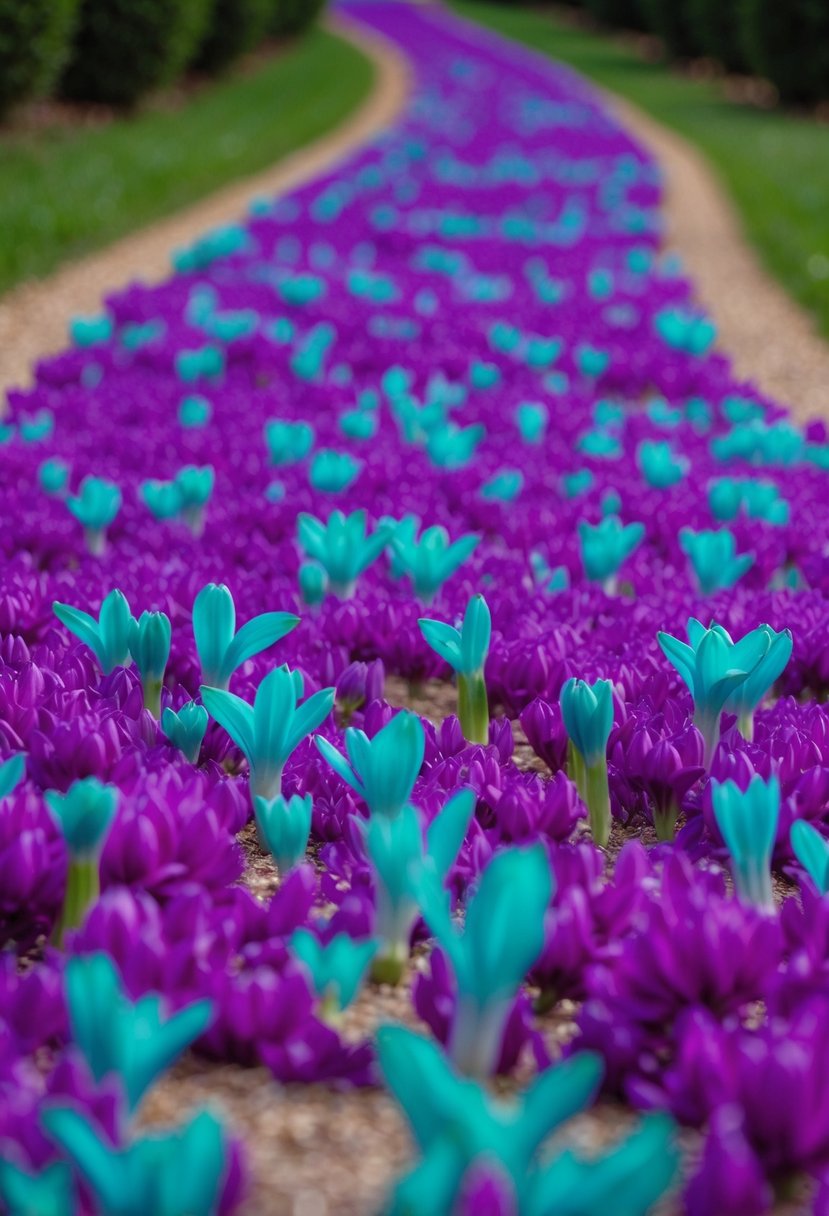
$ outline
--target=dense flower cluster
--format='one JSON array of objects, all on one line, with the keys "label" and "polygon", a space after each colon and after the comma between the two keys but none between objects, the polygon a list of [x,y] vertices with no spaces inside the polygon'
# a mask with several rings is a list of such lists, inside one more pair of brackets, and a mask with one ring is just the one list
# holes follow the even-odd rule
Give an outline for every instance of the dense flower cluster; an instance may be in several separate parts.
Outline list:
[{"label": "dense flower cluster", "polygon": [[[414,942],[439,939],[413,985],[413,1007],[458,1064],[508,1072],[529,1058],[543,1074],[553,1059],[544,1016],[577,1001],[575,1044],[600,1059],[573,1111],[598,1088],[707,1132],[686,1191],[688,1213],[759,1214],[800,1174],[829,1179],[829,1111],[820,1086],[828,1061],[829,906],[798,866],[790,832],[798,820],[829,836],[829,521],[824,510],[829,440],[822,422],[800,430],[752,384],[737,381],[675,260],[660,252],[659,171],[578,78],[426,7],[355,0],[345,8],[402,46],[416,72],[404,117],[377,143],[287,199],[256,202],[245,224],[213,233],[176,257],[177,273],[159,287],[136,284],[108,298],[105,317],[76,323],[72,348],[38,366],[34,388],[11,393],[0,433],[0,760],[25,767],[0,779],[0,1158],[31,1174],[74,1154],[61,1102],[84,1112],[112,1146],[128,1140],[117,1076],[93,1077],[78,1051],[65,973],[73,960],[107,954],[131,1002],[159,993],[169,1014],[209,1000],[210,1022],[193,1040],[196,1052],[243,1066],[263,1062],[281,1082],[380,1083],[374,1044],[344,1035],[337,1016],[370,966],[374,980],[399,980]],[[546,1173],[524,1194],[519,1166],[494,1167],[485,1141],[453,1173],[445,1211],[545,1212]],[[447,681],[458,672],[458,712],[435,724],[390,708],[385,681]],[[769,833],[777,908],[735,897],[756,889],[757,852],[737,832],[748,799]],[[255,833],[282,868],[278,892],[262,902],[240,883]],[[220,1203],[229,1210],[241,1191],[238,1148],[229,1142]],[[664,1136],[658,1117],[640,1135]],[[0,1169],[0,1206],[12,1185]]]}]

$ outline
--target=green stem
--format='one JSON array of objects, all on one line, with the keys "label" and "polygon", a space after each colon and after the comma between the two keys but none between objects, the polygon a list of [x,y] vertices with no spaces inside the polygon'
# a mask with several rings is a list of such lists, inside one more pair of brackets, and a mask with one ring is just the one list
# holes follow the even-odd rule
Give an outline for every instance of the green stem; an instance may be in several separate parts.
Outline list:
[{"label": "green stem", "polygon": [[88,551],[92,556],[99,557],[104,554],[106,546],[106,529],[89,527],[85,529],[85,538]]},{"label": "green stem", "polygon": [[568,740],[567,755],[567,773],[576,786],[581,800],[587,805],[586,769],[583,757],[571,740]]},{"label": "green stem", "polygon": [[408,947],[404,950],[401,946],[389,944],[382,952],[375,956],[371,967],[370,978],[375,984],[388,984],[396,987],[402,980],[405,974],[409,959]]},{"label": "green stem", "polygon": [[611,822],[607,764],[606,758],[602,757],[597,763],[586,767],[586,775],[587,805],[592,835],[597,845],[605,848],[609,839]]},{"label": "green stem", "polygon": [[678,816],[678,806],[673,798],[666,809],[658,809],[654,806],[653,815],[653,820],[657,838],[661,842],[668,842],[674,840],[676,823]]},{"label": "green stem", "polygon": [[158,721],[161,716],[161,694],[163,686],[163,679],[149,679],[143,684],[144,700],[144,706],[153,716]]},{"label": "green stem", "polygon": [[754,737],[754,712],[750,710],[742,713],[738,716],[738,729],[740,733],[746,741],[752,742]]},{"label": "green stem", "polygon": [[704,770],[708,773],[718,746],[720,738],[721,713],[711,716],[694,714],[694,723],[703,738],[704,744],[703,764]]},{"label": "green stem", "polygon": [[458,674],[458,704],[460,725],[465,738],[472,743],[487,744],[489,740],[489,710],[486,686],[483,672],[479,670],[472,674]]},{"label": "green stem", "polygon": [[99,859],[96,855],[74,858],[70,858],[63,907],[53,932],[53,943],[56,947],[62,948],[66,931],[80,927],[90,906],[96,901],[100,893]]}]

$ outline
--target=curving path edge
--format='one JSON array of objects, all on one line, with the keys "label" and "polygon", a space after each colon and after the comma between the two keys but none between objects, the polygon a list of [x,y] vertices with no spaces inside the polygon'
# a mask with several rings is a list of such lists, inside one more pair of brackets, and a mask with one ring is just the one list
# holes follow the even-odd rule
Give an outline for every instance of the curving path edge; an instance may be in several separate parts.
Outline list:
[{"label": "curving path edge", "polygon": [[[195,235],[222,224],[238,221],[253,197],[290,191],[320,175],[389,126],[404,107],[412,84],[408,62],[388,40],[339,14],[326,19],[326,26],[369,58],[375,70],[375,82],[369,95],[353,113],[326,135],[285,157],[270,168],[232,184],[198,202],[128,236],[83,259],[68,263],[45,279],[25,282],[0,298],[0,395],[10,388],[29,385],[36,360],[64,349],[67,343],[67,326],[73,316],[97,311],[105,295],[135,279],[153,283],[170,275],[170,251],[191,241]],[[5,404],[0,399],[0,415]]]}]

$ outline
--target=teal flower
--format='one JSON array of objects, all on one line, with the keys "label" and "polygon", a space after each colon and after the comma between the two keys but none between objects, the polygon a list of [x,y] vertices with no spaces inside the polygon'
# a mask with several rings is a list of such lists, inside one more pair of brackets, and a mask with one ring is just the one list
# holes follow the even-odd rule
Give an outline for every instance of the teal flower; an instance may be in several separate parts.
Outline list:
[{"label": "teal flower", "polygon": [[409,959],[411,935],[420,912],[424,881],[431,880],[438,889],[444,885],[466,835],[474,812],[475,798],[472,790],[463,790],[449,800],[428,827],[425,840],[418,812],[408,802],[396,816],[374,815],[367,821],[359,821],[358,826],[364,837],[366,852],[371,865],[375,894],[375,932],[380,944],[372,969],[374,981],[396,984],[402,979]]},{"label": "teal flower", "polygon": [[173,745],[180,750],[190,764],[198,764],[201,747],[208,724],[208,714],[204,707],[192,701],[185,703],[177,713],[170,708],[165,708],[161,717],[161,729]]},{"label": "teal flower", "polygon": [[372,816],[393,817],[399,814],[410,798],[413,787],[422,767],[425,747],[425,737],[422,723],[416,714],[404,710],[397,714],[371,739],[361,730],[349,727],[345,732],[345,743],[348,760],[327,740],[319,736],[315,738],[316,745],[323,757],[340,777],[364,800]]},{"label": "teal flower", "polygon": [[459,720],[465,737],[471,742],[487,744],[489,740],[489,713],[484,671],[491,635],[491,615],[483,595],[476,595],[470,599],[460,631],[443,622],[421,618],[418,623],[422,634],[430,647],[453,668],[458,678]]},{"label": "teal flower", "polygon": [[65,838],[69,859],[68,872],[63,906],[53,933],[54,944],[60,947],[66,932],[81,926],[88,910],[100,895],[99,857],[102,847],[115,815],[118,802],[118,791],[113,787],[103,785],[94,778],[90,777],[75,782],[65,795],[51,790],[45,794],[45,803]]},{"label": "teal flower", "polygon": [[545,847],[538,845],[528,848],[509,848],[498,852],[486,867],[467,905],[463,931],[459,932],[451,917],[447,892],[428,874],[421,884],[422,911],[425,921],[448,958],[454,975],[457,992],[456,1012],[450,1035],[450,1056],[460,1071],[476,1077],[490,1077],[497,1066],[505,1025],[520,985],[544,947],[544,921],[553,893],[552,872]]},{"label": "teal flower", "polygon": [[739,729],[746,739],[751,740],[753,736],[753,722],[754,714],[764,697],[784,671],[792,654],[793,644],[792,633],[788,630],[777,632],[765,624],[758,627],[752,634],[764,634],[768,639],[768,648],[746,678],[727,698],[724,708],[738,716]]},{"label": "teal flower", "polygon": [[595,478],[592,472],[587,469],[582,469],[562,476],[562,489],[566,499],[572,499],[587,493],[593,486]]},{"label": "teal flower", "polygon": [[198,349],[181,351],[176,355],[175,366],[177,377],[184,383],[193,383],[203,379],[218,379],[225,370],[225,357],[221,349],[217,346],[208,344]]},{"label": "teal flower", "polygon": [[570,679],[563,686],[560,698],[562,717],[570,743],[568,769],[588,810],[592,834],[597,844],[603,847],[607,845],[611,824],[606,752],[613,721],[612,684],[606,680],[598,680],[592,686],[581,680]]},{"label": "teal flower", "polygon": [[302,796],[294,795],[287,800],[280,794],[270,800],[259,796],[253,799],[255,821],[260,842],[273,858],[281,877],[304,859],[311,831],[313,804],[311,795]]},{"label": "teal flower", "polygon": [[577,348],[575,354],[576,365],[581,375],[588,379],[594,380],[600,378],[610,366],[611,358],[610,353],[585,344],[581,344]]},{"label": "teal flower", "polygon": [[709,352],[716,339],[717,331],[715,324],[708,318],[681,308],[665,308],[655,315],[654,326],[657,333],[670,348],[700,358]]},{"label": "teal flower", "polygon": [[322,603],[327,593],[328,587],[328,578],[323,568],[314,562],[302,563],[299,569],[298,576],[301,597],[304,604],[313,608]]},{"label": "teal flower", "polygon": [[479,492],[481,497],[484,501],[497,501],[508,503],[515,501],[521,493],[524,483],[524,476],[519,470],[505,469],[495,475],[482,485]]},{"label": "teal flower", "polygon": [[298,541],[305,553],[322,567],[328,578],[330,592],[341,599],[349,599],[354,593],[357,579],[380,555],[394,530],[393,522],[381,521],[373,533],[368,533],[366,512],[362,509],[345,516],[341,510],[334,510],[325,523],[310,514],[300,513],[298,517]]},{"label": "teal flower", "polygon": [[811,879],[820,895],[826,895],[829,890],[829,844],[812,824],[804,820],[797,820],[791,825],[790,838],[794,854]]},{"label": "teal flower", "polygon": [[72,467],[66,462],[57,458],[50,458],[43,461],[38,470],[38,479],[41,489],[51,496],[58,497],[62,495],[67,488]]},{"label": "teal flower", "polygon": [[322,1016],[336,1022],[340,1014],[354,1001],[378,947],[377,940],[356,941],[346,933],[338,933],[324,944],[309,929],[301,928],[294,932],[289,943],[291,950],[310,975],[314,990],[321,1002]]},{"label": "teal flower", "polygon": [[269,420],[265,425],[264,431],[270,462],[274,466],[281,467],[302,461],[311,451],[315,438],[314,428],[306,422],[292,422],[277,420]]},{"label": "teal flower", "polygon": [[477,448],[486,435],[486,428],[480,424],[460,428],[451,423],[434,429],[427,436],[426,451],[431,461],[435,466],[453,470],[465,467],[473,460]]},{"label": "teal flower", "polygon": [[719,590],[733,587],[754,563],[755,559],[752,554],[736,555],[736,538],[729,529],[696,532],[689,528],[683,528],[679,535],[680,546],[691,562],[700,593],[704,595],[710,595]]},{"label": "teal flower", "polygon": [[410,578],[416,595],[423,603],[430,603],[443,584],[468,558],[478,545],[481,538],[476,534],[467,534],[451,543],[446,529],[440,526],[434,526],[424,530],[419,538],[399,527],[392,537],[392,548],[401,572]]},{"label": "teal flower", "polygon": [[209,423],[212,413],[212,407],[209,401],[204,397],[192,394],[182,399],[178,408],[178,420],[181,426],[186,429],[195,429],[203,427]]},{"label": "teal flower", "polygon": [[209,583],[198,593],[193,608],[193,627],[197,651],[202,671],[202,683],[214,688],[227,689],[232,675],[241,665],[287,636],[299,623],[300,618],[293,614],[281,612],[264,613],[251,619],[236,632],[236,612],[232,594],[226,586]]},{"label": "teal flower", "polygon": [[155,1133],[134,1141],[125,1148],[113,1148],[96,1124],[74,1107],[53,1104],[46,1107],[41,1114],[41,1122],[46,1133],[68,1159],[92,1192],[98,1211],[129,1216],[215,1216],[229,1161],[228,1143],[222,1125],[209,1113],[203,1111],[186,1124],[170,1132]]},{"label": "teal flower", "polygon": [[780,787],[776,775],[766,782],[759,776],[754,776],[745,792],[732,781],[721,783],[713,781],[711,787],[712,804],[716,821],[731,856],[732,872],[737,893],[742,900],[770,911],[775,907],[771,879],[771,860],[776,836],[780,804]]},{"label": "teal flower", "polygon": [[341,453],[331,449],[320,449],[312,459],[309,471],[309,482],[315,490],[328,493],[337,493],[351,487],[358,477],[364,462],[353,457],[348,453]]},{"label": "teal flower", "polygon": [[161,693],[171,646],[171,625],[169,617],[164,612],[150,612],[144,611],[137,620],[133,619],[130,626],[129,646],[131,655],[140,675],[144,696],[144,706],[158,720],[161,715]]},{"label": "teal flower", "polygon": [[164,521],[176,517],[181,513],[183,505],[180,491],[176,483],[158,480],[148,480],[141,483],[139,490],[141,498],[155,519],[159,521]]},{"label": "teal flower", "polygon": [[270,672],[260,683],[253,706],[228,691],[202,686],[201,693],[204,704],[210,714],[227,732],[247,758],[250,770],[250,785],[252,798],[261,797],[269,801],[281,793],[282,771],[287,760],[302,740],[318,727],[332,710],[335,693],[333,688],[321,689],[299,705],[298,698],[302,693],[302,678],[285,667],[279,667]]},{"label": "teal flower", "polygon": [[185,466],[175,475],[174,482],[181,500],[181,514],[195,536],[199,537],[203,534],[205,511],[213,492],[215,481],[215,472],[212,466],[197,467],[193,466]]},{"label": "teal flower", "polygon": [[44,441],[50,438],[54,432],[55,420],[52,411],[48,409],[41,409],[34,415],[21,419],[19,423],[19,434],[24,443],[35,443]]},{"label": "teal flower", "polygon": [[603,583],[606,591],[611,594],[615,589],[617,573],[624,562],[640,544],[645,534],[645,526],[641,522],[623,525],[617,516],[608,515],[597,525],[591,525],[583,520],[579,522],[578,529],[582,560],[586,577],[591,581]]},{"label": "teal flower", "polygon": [[11,757],[4,762],[0,764],[0,801],[9,796],[21,782],[25,775],[26,759],[25,754],[21,752]]},{"label": "teal flower", "polygon": [[208,1028],[213,1016],[212,1002],[203,1000],[190,1004],[168,1016],[163,1015],[163,999],[151,993],[131,1002],[110,956],[101,952],[68,960],[64,974],[67,1006],[72,1040],[83,1056],[95,1081],[99,1083],[114,1074],[123,1087],[130,1112],[136,1109],[142,1097],[159,1075],[168,1069],[190,1044]]},{"label": "teal flower", "polygon": [[77,1199],[74,1180],[69,1164],[64,1161],[56,1161],[33,1174],[15,1165],[12,1161],[0,1159],[0,1200],[9,1216],[75,1216],[77,1209]]},{"label": "teal flower", "polygon": [[648,485],[654,488],[665,489],[679,482],[684,477],[688,467],[688,461],[675,456],[669,443],[662,441],[644,441],[639,446],[637,453],[637,462],[644,478]]},{"label": "teal flower", "polygon": [[118,486],[104,479],[89,475],[81,483],[78,495],[66,497],[66,504],[70,512],[84,526],[87,547],[92,556],[102,556],[106,542],[106,530],[116,518],[122,504],[122,495]]},{"label": "teal flower", "polygon": [[517,407],[515,413],[516,422],[522,439],[526,444],[539,444],[543,441],[549,418],[549,411],[543,403],[524,402]]},{"label": "teal flower", "polygon": [[108,314],[104,313],[88,317],[76,316],[71,319],[69,328],[71,341],[78,349],[84,349],[110,341],[114,333],[114,325],[113,320]]},{"label": "teal flower", "polygon": [[128,602],[122,592],[116,589],[109,593],[102,603],[98,620],[84,611],[56,601],[52,605],[54,613],[64,626],[93,652],[104,674],[108,674],[117,667],[127,666],[130,661],[130,641],[133,619]]}]

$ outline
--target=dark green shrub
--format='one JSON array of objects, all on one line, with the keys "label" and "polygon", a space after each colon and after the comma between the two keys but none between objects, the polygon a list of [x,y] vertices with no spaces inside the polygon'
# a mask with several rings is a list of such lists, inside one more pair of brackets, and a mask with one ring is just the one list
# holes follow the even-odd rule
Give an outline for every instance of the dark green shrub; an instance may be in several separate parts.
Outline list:
[{"label": "dark green shrub", "polygon": [[256,47],[266,35],[271,17],[273,0],[215,0],[212,17],[206,36],[196,60],[196,65],[199,69],[210,72],[220,72],[235,59]]},{"label": "dark green shrub", "polygon": [[327,0],[272,0],[271,32],[277,35],[291,34],[301,31],[310,25],[319,17],[325,6]]},{"label": "dark green shrub", "polygon": [[174,81],[191,59],[203,37],[214,0],[83,0],[79,26],[63,85],[64,93],[71,98],[129,106],[150,90]]},{"label": "dark green shrub", "polygon": [[731,71],[745,71],[748,65],[743,51],[740,33],[740,0],[686,0],[690,19],[699,48],[706,55],[717,60]]},{"label": "dark green shrub", "polygon": [[676,58],[687,58],[699,53],[700,49],[689,15],[687,0],[640,0],[640,5],[647,29],[662,39],[669,56]]},{"label": "dark green shrub", "polygon": [[829,96],[829,2],[825,0],[742,0],[740,11],[740,33],[746,57],[753,70],[775,84],[783,100],[810,103]]},{"label": "dark green shrub", "polygon": [[0,114],[17,101],[48,93],[58,76],[68,55],[77,14],[79,0],[0,0]]},{"label": "dark green shrub", "polygon": [[641,6],[639,0],[585,0],[585,7],[597,20],[606,25],[626,29],[644,29],[644,21]]}]

